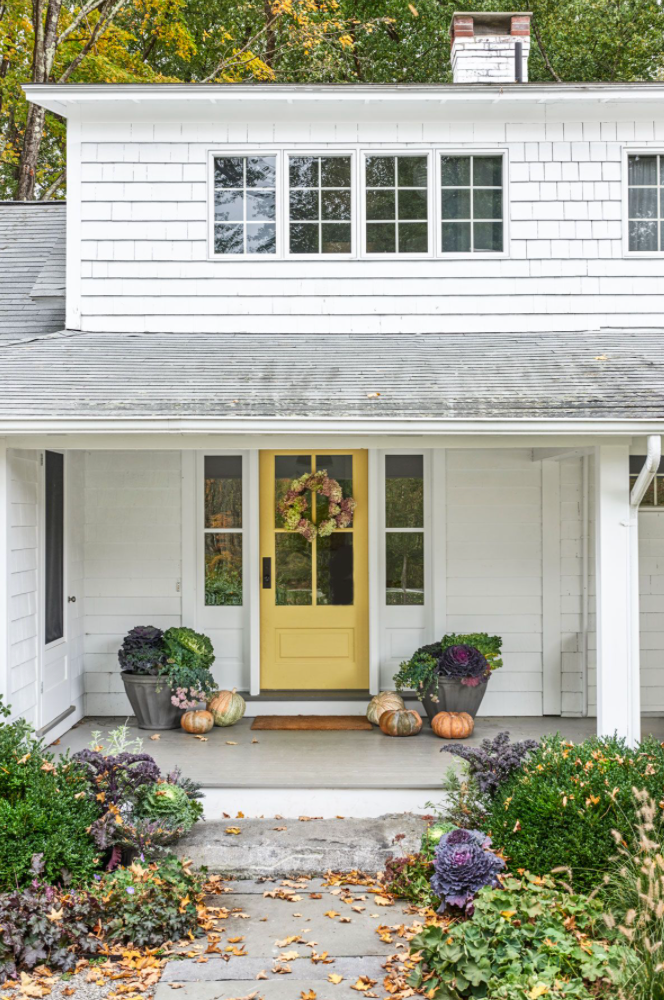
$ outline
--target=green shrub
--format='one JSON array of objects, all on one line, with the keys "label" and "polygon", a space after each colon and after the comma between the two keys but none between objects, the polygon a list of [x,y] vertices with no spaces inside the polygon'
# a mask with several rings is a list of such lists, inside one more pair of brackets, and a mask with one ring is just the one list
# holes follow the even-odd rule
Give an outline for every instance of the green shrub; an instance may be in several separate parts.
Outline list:
[{"label": "green shrub", "polygon": [[388,858],[383,876],[383,883],[390,892],[397,896],[408,900],[418,906],[430,908],[436,910],[440,904],[440,900],[434,895],[430,885],[430,881],[433,874],[433,861],[432,861],[435,846],[425,851],[396,858]]},{"label": "green shrub", "polygon": [[[25,721],[20,719],[10,723],[0,721],[0,891],[9,891],[28,884],[34,877],[32,867],[34,855],[41,855],[42,878],[51,885],[69,879],[74,886],[88,882],[98,867],[98,851],[87,830],[98,817],[98,808],[87,797],[88,786],[85,768],[63,757],[56,762]],[[0,716],[8,717],[9,711],[0,703]]]},{"label": "green shrub", "polygon": [[482,825],[491,833],[495,847],[504,849],[512,870],[522,868],[543,875],[558,867],[571,869],[574,889],[586,891],[600,885],[617,850],[611,830],[632,829],[637,819],[633,788],[647,789],[657,802],[661,800],[664,777],[664,748],[654,739],[645,740],[637,750],[630,750],[622,740],[593,738],[575,746],[558,735],[545,739],[518,770],[501,786],[490,804]]},{"label": "green shrub", "polygon": [[191,872],[189,865],[173,857],[148,865],[135,864],[106,873],[90,888],[91,899],[102,904],[101,935],[110,944],[132,944],[137,947],[158,947],[166,942],[201,933],[198,922],[198,906],[202,904],[202,875]]},{"label": "green shrub", "polygon": [[597,900],[560,891],[552,880],[527,875],[522,879],[504,877],[502,889],[482,889],[477,895],[472,919],[449,927],[429,925],[410,942],[412,951],[421,952],[423,963],[414,974],[411,984],[433,1000],[451,1000],[489,998],[493,1000],[519,1000],[542,997],[546,1000],[592,1000],[615,997],[615,982],[623,961],[623,948],[606,940],[600,904]]},{"label": "green shrub", "polygon": [[177,785],[164,782],[141,787],[138,793],[137,814],[138,818],[158,820],[169,820],[170,824],[188,832],[194,824],[203,814],[203,807],[201,803],[188,797],[184,789]]}]

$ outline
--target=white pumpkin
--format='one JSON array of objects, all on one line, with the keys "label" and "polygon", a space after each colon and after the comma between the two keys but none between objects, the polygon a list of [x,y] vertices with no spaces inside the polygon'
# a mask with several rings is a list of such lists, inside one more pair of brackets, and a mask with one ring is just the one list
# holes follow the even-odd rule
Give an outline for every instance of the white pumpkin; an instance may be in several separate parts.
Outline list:
[{"label": "white pumpkin", "polygon": [[213,715],[215,726],[227,727],[233,725],[243,717],[246,709],[246,704],[242,696],[234,689],[230,691],[222,691],[215,693],[207,703],[207,710]]},{"label": "white pumpkin", "polygon": [[403,699],[398,693],[390,691],[384,691],[373,697],[368,707],[366,715],[368,721],[374,725],[379,725],[381,716],[383,712],[404,709],[405,705]]}]

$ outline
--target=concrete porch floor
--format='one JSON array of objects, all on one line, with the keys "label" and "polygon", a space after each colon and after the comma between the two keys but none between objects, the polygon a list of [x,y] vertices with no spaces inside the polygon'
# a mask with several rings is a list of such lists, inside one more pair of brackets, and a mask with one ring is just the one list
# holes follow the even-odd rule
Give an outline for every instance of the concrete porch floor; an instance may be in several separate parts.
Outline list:
[{"label": "concrete porch floor", "polygon": [[[128,719],[132,737],[142,737],[144,751],[151,754],[164,772],[179,766],[183,773],[201,783],[205,788],[206,816],[213,818],[242,811],[248,816],[270,815],[373,816],[403,811],[423,811],[427,802],[440,800],[442,775],[456,758],[439,752],[448,743],[435,737],[427,722],[417,738],[389,738],[376,728],[369,732],[251,731],[252,720],[245,718],[232,728],[214,728],[204,742],[180,730],[163,731],[152,741],[150,732],[137,729],[134,719]],[[513,741],[558,732],[575,743],[595,734],[595,719],[504,717],[482,717],[477,719],[474,735],[465,743],[474,745],[507,729]],[[101,731],[102,737],[126,720],[122,718],[85,718],[63,736],[55,748],[59,752],[82,750],[90,744],[92,731]],[[664,717],[644,717],[642,730],[664,740]]]}]

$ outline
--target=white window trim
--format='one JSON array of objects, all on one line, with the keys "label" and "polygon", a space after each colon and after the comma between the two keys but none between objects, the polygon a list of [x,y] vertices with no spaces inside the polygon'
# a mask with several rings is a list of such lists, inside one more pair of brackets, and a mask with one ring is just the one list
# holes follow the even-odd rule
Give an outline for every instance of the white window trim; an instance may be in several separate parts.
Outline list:
[{"label": "white window trim", "polygon": [[[283,211],[284,259],[293,260],[348,260],[357,258],[358,198],[357,151],[353,149],[291,147],[283,150]],[[346,254],[332,254],[328,253],[308,254],[291,253],[290,248],[290,181],[289,160],[290,156],[351,157],[351,252]]]},{"label": "white window trim", "polygon": [[[208,259],[216,261],[249,261],[253,262],[274,261],[283,257],[282,196],[283,192],[282,173],[282,159],[281,150],[264,146],[258,147],[243,148],[236,147],[210,150],[208,154],[207,193]],[[218,157],[250,157],[253,156],[274,156],[276,161],[275,194],[276,252],[272,254],[215,254],[214,245],[215,221],[214,213],[215,209],[214,160]]]},{"label": "white window trim", "polygon": [[[360,258],[375,261],[399,261],[429,259],[433,258],[435,253],[435,237],[433,231],[435,205],[434,204],[434,181],[432,165],[432,157],[437,154],[434,147],[376,147],[371,148],[362,147],[359,158],[359,182],[360,212],[359,216],[360,234]],[[367,156],[427,156],[427,201],[428,247],[427,252],[417,253],[369,253],[366,249],[366,201],[365,164]]]},{"label": "white window trim", "polygon": [[[509,186],[509,151],[503,147],[498,149],[487,147],[475,148],[451,146],[435,148],[435,194],[436,256],[440,259],[451,260],[501,259],[510,257],[510,208],[511,204]],[[503,251],[444,252],[442,248],[442,166],[441,161],[443,156],[458,156],[477,157],[498,155],[502,156],[503,208]]]},{"label": "white window trim", "polygon": [[[631,258],[660,259],[664,258],[664,242],[661,250],[649,251],[641,251],[631,250],[629,246],[629,196],[628,157],[636,155],[652,155],[664,158],[664,145],[642,146],[634,146],[624,145],[622,152],[622,230],[623,256]],[[663,216],[662,222],[664,223],[664,205],[660,205],[660,212]],[[664,186],[657,184],[661,191]]]}]

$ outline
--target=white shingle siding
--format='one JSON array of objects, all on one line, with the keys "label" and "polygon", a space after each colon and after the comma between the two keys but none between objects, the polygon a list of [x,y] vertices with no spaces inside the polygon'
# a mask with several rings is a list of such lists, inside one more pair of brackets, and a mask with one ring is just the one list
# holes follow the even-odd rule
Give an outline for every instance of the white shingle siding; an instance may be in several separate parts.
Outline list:
[{"label": "white shingle siding", "polygon": [[[99,331],[242,332],[394,332],[583,330],[604,326],[657,325],[664,310],[664,259],[625,259],[622,238],[622,146],[664,146],[664,114],[651,105],[595,105],[523,106],[524,120],[354,123],[275,122],[91,123],[82,125],[81,286],[82,329]],[[320,149],[443,146],[464,150],[506,150],[509,156],[507,197],[511,222],[509,255],[505,258],[361,260],[208,260],[206,163],[210,149],[264,148],[275,142],[294,147],[314,144]],[[635,284],[647,276],[653,280],[647,293]],[[584,114],[581,121],[554,120]]]}]

